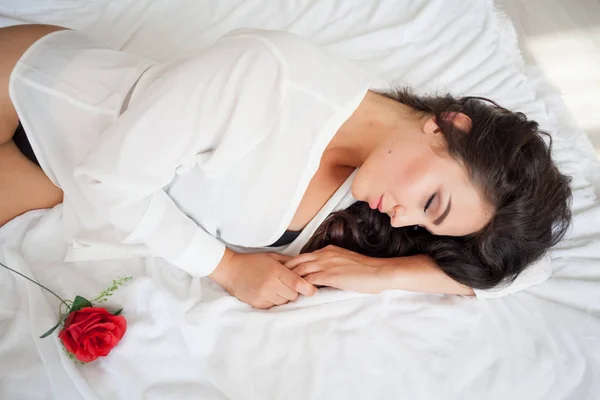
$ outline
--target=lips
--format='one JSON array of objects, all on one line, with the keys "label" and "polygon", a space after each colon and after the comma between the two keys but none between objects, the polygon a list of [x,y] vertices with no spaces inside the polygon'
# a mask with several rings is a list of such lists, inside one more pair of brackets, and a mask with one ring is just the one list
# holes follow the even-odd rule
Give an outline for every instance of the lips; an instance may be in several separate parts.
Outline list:
[{"label": "lips", "polygon": [[369,207],[372,209],[379,209],[380,212],[382,203],[383,195],[379,197],[379,198],[371,200],[369,203]]}]

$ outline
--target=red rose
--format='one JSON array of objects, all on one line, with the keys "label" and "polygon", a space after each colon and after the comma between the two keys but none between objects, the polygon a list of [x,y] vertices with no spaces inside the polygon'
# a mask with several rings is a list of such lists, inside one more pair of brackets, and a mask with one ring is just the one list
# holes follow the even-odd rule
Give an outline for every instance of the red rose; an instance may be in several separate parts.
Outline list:
[{"label": "red rose", "polygon": [[97,307],[87,307],[69,314],[65,322],[64,327],[58,335],[67,351],[73,354],[79,361],[86,362],[90,362],[102,356],[106,356],[118,343],[125,333],[127,326],[125,318],[121,316],[116,316],[108,312],[106,309]]}]

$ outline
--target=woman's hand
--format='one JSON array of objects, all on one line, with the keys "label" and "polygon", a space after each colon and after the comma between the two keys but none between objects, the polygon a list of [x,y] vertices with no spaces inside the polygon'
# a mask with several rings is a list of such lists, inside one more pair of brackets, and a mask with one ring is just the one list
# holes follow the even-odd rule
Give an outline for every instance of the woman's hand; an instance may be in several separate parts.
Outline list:
[{"label": "woman's hand", "polygon": [[328,286],[340,289],[362,293],[376,294],[386,290],[391,289],[388,281],[383,273],[385,269],[379,259],[369,257],[335,246],[331,245],[311,253],[301,254],[286,262],[285,266],[289,268],[298,275],[303,277],[313,285]]},{"label": "woman's hand", "polygon": [[256,308],[267,309],[277,305],[281,305],[294,300],[301,294],[308,296],[314,295],[318,291],[314,286],[281,264],[291,258],[274,253],[257,253],[245,254],[235,253],[228,249],[222,261],[210,277],[225,288],[229,293],[244,302]]}]

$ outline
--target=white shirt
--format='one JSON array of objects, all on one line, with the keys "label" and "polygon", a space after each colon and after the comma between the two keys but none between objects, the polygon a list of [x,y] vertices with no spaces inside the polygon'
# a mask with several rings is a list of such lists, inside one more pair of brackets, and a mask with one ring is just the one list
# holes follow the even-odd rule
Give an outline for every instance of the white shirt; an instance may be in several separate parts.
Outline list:
[{"label": "white shirt", "polygon": [[[386,87],[383,82],[357,66],[315,46],[308,41],[283,31],[239,30],[226,35],[191,59],[161,64],[136,56],[103,48],[84,35],[71,31],[59,31],[36,42],[19,61],[10,78],[10,95],[44,172],[65,191],[64,211],[72,242],[66,260],[85,260],[150,255],[162,258],[196,276],[209,275],[220,261],[226,246],[239,251],[255,251],[276,241],[287,228],[331,138],[362,101],[368,89]],[[293,243],[277,250],[291,255],[297,252],[331,211],[349,206],[354,200],[350,192],[352,175]],[[535,282],[543,280],[538,268],[533,268]]]}]

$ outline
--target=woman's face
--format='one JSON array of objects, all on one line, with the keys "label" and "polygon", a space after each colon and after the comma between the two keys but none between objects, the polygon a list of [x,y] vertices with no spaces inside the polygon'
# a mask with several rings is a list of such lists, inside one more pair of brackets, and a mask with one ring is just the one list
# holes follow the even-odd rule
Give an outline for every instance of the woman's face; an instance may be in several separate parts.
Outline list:
[{"label": "woman's face", "polygon": [[370,154],[357,173],[352,188],[353,196],[358,200],[368,202],[371,208],[390,215],[392,226],[397,227],[420,225],[436,235],[463,236],[479,231],[487,224],[492,215],[491,208],[483,199],[478,190],[470,181],[467,170],[457,161],[450,156],[445,148],[445,140],[433,118],[426,121],[421,131],[409,132],[383,143]]}]

